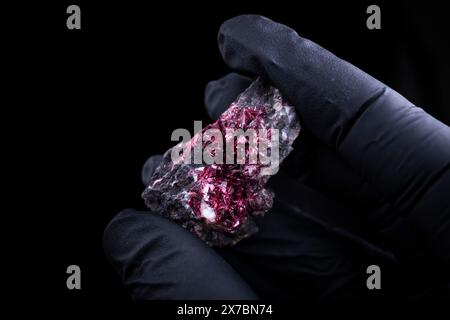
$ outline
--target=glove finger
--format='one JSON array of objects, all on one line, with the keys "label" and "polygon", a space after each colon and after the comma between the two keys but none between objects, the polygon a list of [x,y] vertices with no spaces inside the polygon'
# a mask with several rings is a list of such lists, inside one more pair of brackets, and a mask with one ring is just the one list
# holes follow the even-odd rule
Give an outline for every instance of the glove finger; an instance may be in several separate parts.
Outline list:
[{"label": "glove finger", "polygon": [[193,235],[171,221],[155,214],[127,209],[118,214],[110,223],[105,230],[103,240],[105,254],[121,277],[125,285],[134,299],[257,299],[256,295],[238,274],[213,250]]},{"label": "glove finger", "polygon": [[295,104],[305,126],[309,128],[320,140],[332,147],[336,146],[351,120],[370,97],[380,93],[384,89],[384,85],[350,64],[338,58],[318,45],[306,39],[302,38],[292,29],[262,16],[252,15],[243,15],[231,19],[223,23],[219,31],[218,38],[219,49],[225,62],[234,70],[246,74],[261,75],[282,91],[289,100]]},{"label": "glove finger", "polygon": [[252,79],[235,73],[229,73],[229,74],[217,80],[211,81],[206,85],[204,101],[207,112],[211,119],[216,120],[230,105],[236,98],[241,93],[252,83]]}]

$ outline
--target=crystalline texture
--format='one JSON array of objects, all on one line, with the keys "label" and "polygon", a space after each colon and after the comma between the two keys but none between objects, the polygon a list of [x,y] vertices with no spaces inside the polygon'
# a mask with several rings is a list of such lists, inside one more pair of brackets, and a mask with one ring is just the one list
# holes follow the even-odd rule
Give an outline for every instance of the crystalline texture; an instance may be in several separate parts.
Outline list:
[{"label": "crystalline texture", "polygon": [[[207,126],[184,145],[185,150],[193,151],[187,156],[180,157],[181,161],[173,161],[170,148],[164,155],[161,163],[154,173],[142,196],[149,208],[178,223],[198,236],[209,245],[214,246],[232,245],[244,238],[249,236],[258,230],[251,216],[262,215],[272,207],[274,194],[264,187],[270,176],[262,172],[268,165],[258,158],[257,163],[250,161],[255,154],[259,155],[263,151],[270,155],[274,147],[271,143],[271,129],[279,129],[279,159],[280,163],[292,150],[292,143],[299,134],[300,126],[294,108],[288,105],[277,89],[257,78],[215,122]],[[197,164],[186,159],[193,160],[194,149],[200,143],[203,151],[210,146],[210,155],[214,156],[219,151],[223,151],[223,163],[207,164],[204,160]],[[230,140],[236,156],[239,138],[248,143],[244,150],[245,161],[231,164],[225,162],[225,149]],[[254,145],[249,144],[248,137],[233,138],[228,135],[227,129],[253,130],[263,132]],[[222,133],[224,140],[222,145],[213,144],[219,141],[207,136],[208,129],[216,129]],[[262,138],[267,138],[268,144],[266,150],[257,149]]]}]

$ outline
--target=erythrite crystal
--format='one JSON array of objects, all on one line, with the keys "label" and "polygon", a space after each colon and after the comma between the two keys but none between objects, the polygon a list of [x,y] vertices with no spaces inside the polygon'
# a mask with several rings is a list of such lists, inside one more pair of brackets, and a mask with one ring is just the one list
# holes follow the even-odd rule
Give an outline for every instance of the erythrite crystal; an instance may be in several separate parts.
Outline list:
[{"label": "erythrite crystal", "polygon": [[[240,240],[254,234],[258,229],[251,216],[262,215],[272,207],[274,194],[264,187],[270,176],[276,173],[278,164],[292,151],[292,145],[299,133],[300,127],[294,108],[288,105],[277,89],[258,79],[247,88],[215,122],[207,126],[187,142],[178,145],[165,153],[160,165],[155,171],[143,195],[146,204],[149,208],[178,223],[198,236],[209,245],[214,246],[232,245]],[[237,129],[242,129],[241,133],[235,133]]]}]

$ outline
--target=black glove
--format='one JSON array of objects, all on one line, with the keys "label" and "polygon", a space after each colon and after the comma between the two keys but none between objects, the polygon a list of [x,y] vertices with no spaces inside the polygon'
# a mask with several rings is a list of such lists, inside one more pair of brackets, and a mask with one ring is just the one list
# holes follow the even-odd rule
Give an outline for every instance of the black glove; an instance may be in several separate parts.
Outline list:
[{"label": "black glove", "polygon": [[[379,264],[383,274],[397,276],[397,266],[406,278],[407,293],[412,297],[428,293],[448,276],[450,253],[450,169],[450,129],[380,82],[308,40],[299,37],[292,29],[260,16],[247,15],[234,18],[224,23],[219,32],[219,47],[225,62],[234,70],[252,77],[260,75],[281,90],[297,109],[303,130],[296,142],[294,153],[287,158],[279,174],[269,181],[277,196],[274,207],[266,216],[257,220],[261,232],[231,248],[218,250],[240,274],[241,278],[230,268],[225,272],[223,259],[179,227],[152,214],[122,214],[112,222],[105,233],[105,250],[136,298],[189,298],[190,292],[220,292],[216,285],[199,281],[195,268],[217,276],[232,286],[226,291],[230,298],[239,298],[240,293],[254,297],[242,278],[262,297],[365,297],[369,292],[365,286],[365,268],[371,264]],[[205,100],[209,114],[216,118],[251,80],[234,73],[208,85]],[[185,258],[183,252],[195,257],[207,257],[203,264]],[[188,248],[183,244],[186,237],[190,239]]]}]

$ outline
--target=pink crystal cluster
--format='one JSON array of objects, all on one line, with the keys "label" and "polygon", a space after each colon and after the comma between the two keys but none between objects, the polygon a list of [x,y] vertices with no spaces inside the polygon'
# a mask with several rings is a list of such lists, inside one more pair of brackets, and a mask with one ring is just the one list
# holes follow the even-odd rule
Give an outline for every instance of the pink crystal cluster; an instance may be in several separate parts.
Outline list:
[{"label": "pink crystal cluster", "polygon": [[[200,218],[204,217],[207,223],[212,223],[228,232],[232,232],[246,221],[250,214],[264,213],[272,207],[272,194],[264,190],[265,179],[260,176],[261,168],[261,162],[249,163],[250,154],[258,154],[258,150],[248,143],[249,137],[242,137],[246,140],[245,159],[244,164],[237,164],[235,158],[235,164],[226,164],[224,158],[221,164],[212,164],[195,170],[195,182],[190,189],[188,202],[196,216]],[[202,134],[209,129],[217,129],[221,131],[223,137],[228,140],[227,129],[256,129],[265,129],[265,109],[261,106],[243,108],[233,103],[230,108],[214,123],[204,128]],[[204,149],[214,141],[207,140],[203,142]],[[237,138],[234,143],[234,155],[237,155]],[[266,138],[270,139],[270,131],[267,131]],[[257,138],[254,146],[260,145]],[[218,151],[212,148],[212,152]],[[272,147],[269,142],[268,148]],[[225,145],[225,142],[220,145]]]},{"label": "pink crystal cluster", "polygon": [[[172,161],[170,149],[166,152],[160,165],[155,171],[149,184],[143,194],[143,198],[150,209],[178,223],[198,236],[209,245],[216,246],[231,245],[259,230],[252,217],[266,213],[273,205],[273,193],[265,187],[270,176],[260,174],[263,167],[260,161],[251,164],[250,157],[261,151],[253,149],[250,144],[245,144],[245,163],[235,162],[227,164],[225,160],[219,163],[207,164],[203,163],[197,164]],[[201,142],[203,149],[218,141],[200,138],[209,129],[218,129],[226,141],[221,144],[224,148],[229,138],[227,129],[257,130],[266,129],[266,141],[270,142],[271,129],[279,129],[279,160],[282,161],[292,150],[292,145],[300,130],[300,126],[294,108],[286,103],[277,89],[257,79],[248,89],[244,91],[220,117],[217,121],[207,126],[186,145],[190,148]],[[237,155],[237,138],[231,142]],[[212,157],[219,149],[210,148]],[[267,144],[269,152],[274,146]],[[259,146],[258,140],[254,146]]]}]

